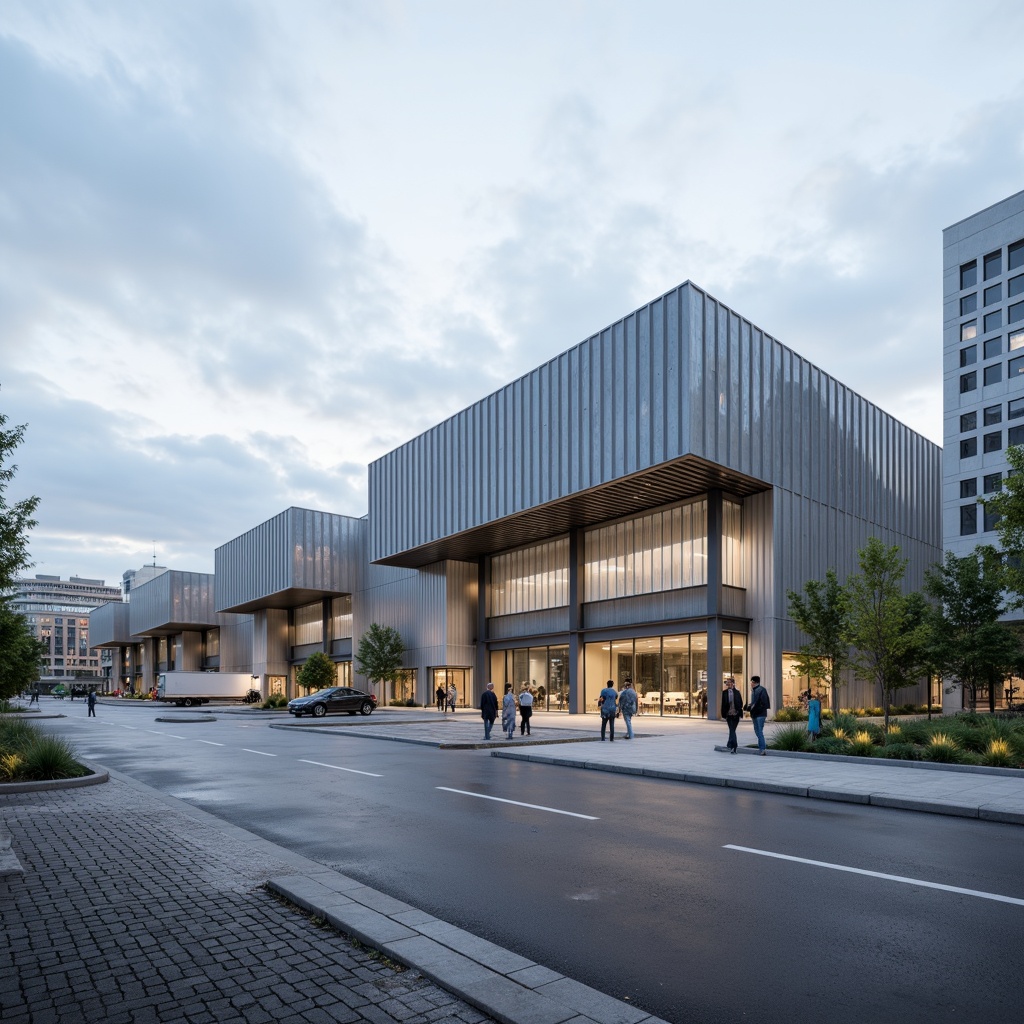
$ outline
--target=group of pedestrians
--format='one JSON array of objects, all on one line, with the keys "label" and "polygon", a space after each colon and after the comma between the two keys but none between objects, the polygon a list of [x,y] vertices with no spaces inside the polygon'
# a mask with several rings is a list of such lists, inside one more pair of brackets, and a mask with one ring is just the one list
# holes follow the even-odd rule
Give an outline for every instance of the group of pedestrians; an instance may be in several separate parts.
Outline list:
[{"label": "group of pedestrians", "polygon": [[760,676],[754,675],[750,680],[752,685],[749,702],[744,703],[732,677],[726,677],[722,696],[721,715],[726,722],[729,730],[727,748],[731,754],[736,754],[738,746],[736,731],[744,712],[750,715],[757,740],[759,755],[766,755],[766,743],[764,733],[764,725],[771,705],[767,690],[761,683]]},{"label": "group of pedestrians", "polygon": [[631,679],[626,678],[621,692],[615,690],[614,680],[609,680],[598,696],[597,701],[601,717],[601,740],[605,741],[607,728],[609,742],[614,742],[615,721],[621,716],[626,728],[626,739],[630,741],[633,737],[632,719],[639,711],[639,700]]},{"label": "group of pedestrians", "polygon": [[445,713],[449,710],[453,713],[455,712],[458,694],[456,686],[453,684],[446,689],[443,685],[439,685],[435,693],[436,705],[438,711]]},{"label": "group of pedestrians", "polygon": [[[531,724],[534,696],[528,686],[524,686],[518,697],[514,694],[512,684],[506,683],[501,705],[501,724],[506,739],[513,739],[515,734],[517,707],[520,715],[520,735],[531,736]],[[484,722],[485,733],[484,740],[490,740],[493,726],[498,716],[498,700],[493,683],[488,683],[482,696],[480,704],[481,716]]]}]

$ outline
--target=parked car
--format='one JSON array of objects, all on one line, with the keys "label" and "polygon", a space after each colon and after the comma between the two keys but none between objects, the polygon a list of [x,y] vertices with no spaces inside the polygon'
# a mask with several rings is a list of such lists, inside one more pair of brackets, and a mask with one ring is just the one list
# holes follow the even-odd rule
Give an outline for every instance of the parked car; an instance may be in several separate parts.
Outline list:
[{"label": "parked car", "polygon": [[324,689],[303,697],[296,698],[288,702],[287,708],[289,712],[297,717],[307,714],[320,717],[328,713],[345,712],[351,715],[358,713],[368,717],[376,707],[377,699],[375,695],[348,687],[335,686]]}]

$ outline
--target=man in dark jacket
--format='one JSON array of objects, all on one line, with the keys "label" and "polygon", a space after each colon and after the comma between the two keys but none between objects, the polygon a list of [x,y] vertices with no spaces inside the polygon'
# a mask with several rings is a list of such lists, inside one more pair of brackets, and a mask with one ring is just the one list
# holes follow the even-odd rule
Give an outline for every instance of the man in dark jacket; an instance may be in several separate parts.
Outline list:
[{"label": "man in dark jacket", "polygon": [[770,705],[770,699],[766,689],[761,684],[760,677],[756,675],[751,677],[752,688],[750,699],[750,714],[758,744],[759,752],[763,757],[766,753],[766,744],[764,734],[764,726]]},{"label": "man in dark jacket", "polygon": [[484,739],[489,741],[491,730],[498,713],[498,703],[493,683],[488,683],[481,697],[480,703],[481,715],[484,722],[485,734]]},{"label": "man in dark jacket", "polygon": [[731,754],[736,754],[738,745],[736,730],[743,713],[741,695],[735,688],[735,680],[731,677],[726,677],[725,681],[726,687],[722,694],[721,715],[728,725],[729,731],[727,746]]}]

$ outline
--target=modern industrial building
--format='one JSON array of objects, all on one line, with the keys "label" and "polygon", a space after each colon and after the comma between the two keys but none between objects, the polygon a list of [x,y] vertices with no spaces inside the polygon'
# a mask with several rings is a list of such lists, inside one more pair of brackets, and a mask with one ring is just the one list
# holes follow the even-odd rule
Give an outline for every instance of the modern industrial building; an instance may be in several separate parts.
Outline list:
[{"label": "modern industrial building", "polygon": [[[963,557],[979,543],[998,544],[994,519],[977,500],[1000,490],[1008,470],[1006,448],[1024,443],[1024,192],[1020,192],[946,228],[943,234],[943,344],[944,426],[942,514],[944,549]],[[979,692],[979,701],[1000,708],[1007,697],[1004,689],[1001,693]]]},{"label": "modern industrial building", "polygon": [[121,602],[120,588],[105,585],[105,581],[71,576],[67,581],[51,574],[16,580],[12,604],[13,610],[25,616],[31,633],[48,647],[40,669],[43,680],[59,681],[67,677],[99,678],[103,672],[102,657],[90,642],[90,614],[92,610],[109,602]]},{"label": "modern industrial building", "polygon": [[[358,639],[373,622],[398,628],[406,647],[403,675],[378,698],[429,703],[437,685],[455,686],[462,704],[475,704],[486,681],[534,689],[536,710],[592,711],[605,681],[635,681],[645,713],[715,716],[723,677],[761,675],[777,708],[795,702],[808,683],[792,667],[801,638],[787,614],[788,594],[834,567],[842,578],[857,570],[858,550],[874,535],[909,558],[908,588],[917,589],[941,553],[939,449],[695,286],[685,283],[379,459],[369,466],[369,514],[361,519],[293,507],[216,549],[212,605],[183,618],[165,606],[136,622],[135,605],[163,576],[133,588],[130,623],[94,628],[94,640],[114,646],[167,640],[168,649],[139,654],[144,663],[173,664],[209,647],[211,630],[220,629],[220,667],[226,669],[223,616],[235,616],[232,670],[254,673],[264,691],[294,695],[296,672],[313,651],[325,651],[339,665],[341,681],[365,684],[352,665]],[[873,706],[881,698],[868,684],[849,680],[842,703]],[[924,685],[906,692],[908,701],[928,698]]]}]

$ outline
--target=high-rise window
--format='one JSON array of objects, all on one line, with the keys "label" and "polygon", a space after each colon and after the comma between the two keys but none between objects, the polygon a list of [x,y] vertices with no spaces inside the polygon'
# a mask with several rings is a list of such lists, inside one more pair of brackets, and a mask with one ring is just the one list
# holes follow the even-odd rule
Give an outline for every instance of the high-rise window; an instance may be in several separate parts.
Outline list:
[{"label": "high-rise window", "polygon": [[985,341],[983,349],[985,360],[997,357],[1002,353],[1002,337],[996,337]]},{"label": "high-rise window", "polygon": [[984,279],[989,280],[1002,274],[1002,256],[1001,249],[989,254],[984,257]]},{"label": "high-rise window", "polygon": [[977,308],[977,293],[973,293],[963,296],[960,300],[960,315],[963,316],[975,312]]},{"label": "high-rise window", "polygon": [[999,283],[984,289],[983,305],[988,306],[994,303],[1001,301],[1002,297],[1002,285]]},{"label": "high-rise window", "polygon": [[1002,363],[984,367],[984,386],[987,386],[998,383],[1002,380]]},{"label": "high-rise window", "polygon": [[977,534],[977,504],[960,506],[960,536]]},{"label": "high-rise window", "polygon": [[977,345],[969,345],[960,350],[960,366],[963,367],[976,363],[977,359]]},{"label": "high-rise window", "polygon": [[977,437],[971,437],[960,440],[960,459],[972,457],[977,455]]},{"label": "high-rise window", "polygon": [[1024,293],[1024,275],[1020,275],[1010,279],[1007,285],[1007,297],[1011,298],[1019,294]]},{"label": "high-rise window", "polygon": [[321,601],[316,601],[293,609],[293,636],[292,645],[297,646],[323,643],[323,607]]},{"label": "high-rise window", "polygon": [[974,478],[960,480],[960,497],[963,498],[975,497],[977,494],[977,479]]},{"label": "high-rise window", "polygon": [[961,324],[961,342],[974,339],[977,335],[977,320],[973,319]]},{"label": "high-rise window", "polygon": [[1011,271],[1020,267],[1024,266],[1024,239],[1014,243],[1008,247],[1008,270]]},{"label": "high-rise window", "polygon": [[[984,334],[999,329],[1002,325],[1002,310],[997,310],[984,316]],[[1024,308],[1024,303],[1021,307]]]},{"label": "high-rise window", "polygon": [[989,474],[984,477],[983,484],[983,493],[988,494],[997,492],[1001,489],[1002,479],[1002,474],[998,472],[997,473]]},{"label": "high-rise window", "polygon": [[1024,302],[1018,302],[1008,307],[1007,314],[1007,323],[1014,323],[1023,319],[1024,319]]},{"label": "high-rise window", "polygon": [[960,268],[960,290],[971,287],[977,284],[977,261],[975,260],[964,264]]},{"label": "high-rise window", "polygon": [[971,411],[960,416],[960,432],[974,431],[977,427],[977,411]]},{"label": "high-rise window", "polygon": [[1010,420],[1024,417],[1024,398],[1009,401],[1007,407],[1007,419]]},{"label": "high-rise window", "polygon": [[988,426],[998,424],[1002,422],[1002,405],[996,405],[985,408],[983,412],[983,425]]},{"label": "high-rise window", "polygon": [[997,432],[985,433],[983,440],[983,452],[988,453],[998,451],[1002,449],[1002,431],[995,431]]}]

